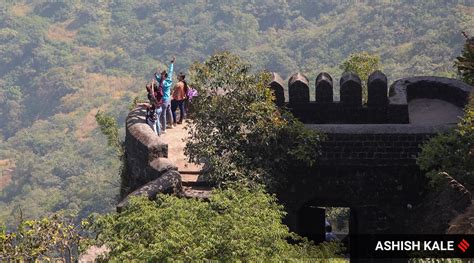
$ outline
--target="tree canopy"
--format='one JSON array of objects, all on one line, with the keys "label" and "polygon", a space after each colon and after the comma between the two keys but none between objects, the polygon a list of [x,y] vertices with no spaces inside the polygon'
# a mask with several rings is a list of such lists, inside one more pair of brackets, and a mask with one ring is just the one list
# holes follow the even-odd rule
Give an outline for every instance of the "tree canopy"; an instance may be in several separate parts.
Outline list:
[{"label": "tree canopy", "polygon": [[263,183],[271,187],[276,183],[284,184],[286,175],[293,169],[302,169],[314,165],[319,152],[319,143],[322,139],[322,135],[307,129],[289,113],[279,109],[274,102],[274,97],[268,87],[271,75],[267,72],[251,74],[249,65],[236,56],[227,52],[222,52],[212,56],[203,63],[192,64],[190,71],[193,85],[199,90],[199,95],[193,102],[193,125],[190,126],[189,137],[186,147],[186,152],[193,161],[198,162],[204,160],[209,167],[205,175],[211,180],[220,184],[228,182]]},{"label": "tree canopy", "polygon": [[367,82],[370,74],[377,70],[380,70],[380,57],[376,55],[372,55],[365,52],[357,53],[352,54],[344,61],[340,67],[346,72],[347,71],[355,73],[360,77],[362,86],[362,94],[363,102],[367,102],[368,90]]},{"label": "tree canopy", "polygon": [[90,229],[97,233],[98,244],[104,244],[111,249],[106,258],[113,261],[128,261],[132,260],[147,261],[160,261],[173,260],[184,261],[207,260],[232,261],[251,261],[312,260],[328,258],[335,258],[340,249],[337,243],[325,244],[316,247],[307,241],[290,232],[286,226],[281,221],[284,214],[282,206],[277,203],[275,197],[266,193],[261,188],[252,190],[244,187],[233,186],[223,190],[215,190],[211,196],[209,202],[205,202],[194,199],[182,199],[172,196],[160,195],[156,201],[150,201],[145,198],[132,198],[130,205],[121,214],[112,214],[101,216],[95,219]]},{"label": "tree canopy", "polygon": [[[0,169],[10,170],[0,180],[9,184],[0,191],[0,220],[9,226],[15,225],[15,217],[21,209],[27,219],[63,209],[76,210],[79,217],[84,217],[93,212],[112,211],[120,186],[119,172],[121,165],[115,149],[104,147],[108,141],[101,133],[94,117],[98,111],[114,118],[120,128],[117,136],[123,139],[123,125],[130,101],[137,96],[142,100],[146,100],[143,86],[157,66],[165,68],[169,57],[177,55],[176,70],[186,72],[194,61],[203,61],[217,51],[229,50],[251,64],[250,75],[265,69],[278,72],[285,78],[298,70],[313,80],[320,71],[327,71],[337,80],[342,72],[339,66],[350,54],[366,51],[370,54],[377,54],[389,81],[413,75],[456,76],[451,62],[461,53],[463,39],[460,30],[472,36],[472,7],[456,2],[417,1],[409,4],[395,1],[345,2],[330,2],[291,0],[281,1],[173,1],[169,0],[119,1],[0,1],[0,161],[11,164]],[[250,153],[242,160],[249,160]]]}]

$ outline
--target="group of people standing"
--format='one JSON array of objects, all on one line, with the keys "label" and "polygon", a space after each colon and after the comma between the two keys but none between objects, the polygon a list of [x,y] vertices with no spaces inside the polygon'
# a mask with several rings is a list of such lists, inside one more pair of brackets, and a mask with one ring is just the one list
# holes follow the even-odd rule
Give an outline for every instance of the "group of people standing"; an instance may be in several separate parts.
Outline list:
[{"label": "group of people standing", "polygon": [[[147,122],[158,136],[166,132],[166,130],[174,127],[177,125],[182,123],[185,117],[185,103],[188,98],[188,86],[185,80],[185,74],[180,72],[177,77],[178,81],[171,90],[173,82],[172,80],[174,68],[175,57],[172,58],[168,71],[164,70],[161,73],[155,72],[152,82],[146,85],[147,95],[151,105],[147,109],[146,120]],[[179,120],[177,120],[176,109],[180,109]]]}]

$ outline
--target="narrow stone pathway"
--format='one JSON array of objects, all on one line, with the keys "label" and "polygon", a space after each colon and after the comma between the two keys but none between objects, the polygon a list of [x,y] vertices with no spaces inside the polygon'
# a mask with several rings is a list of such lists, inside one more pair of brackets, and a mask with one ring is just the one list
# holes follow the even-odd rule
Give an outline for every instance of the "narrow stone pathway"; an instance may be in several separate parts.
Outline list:
[{"label": "narrow stone pathway", "polygon": [[184,153],[184,150],[188,136],[188,130],[185,128],[190,124],[185,121],[183,123],[165,131],[167,132],[161,135],[162,139],[168,144],[168,159],[177,166],[182,178],[183,189],[186,197],[208,198],[211,190],[211,188],[202,182],[198,182],[198,178],[203,166],[202,164],[198,164],[190,163]]},{"label": "narrow stone pathway", "polygon": [[168,159],[178,167],[178,171],[183,175],[183,181],[196,181],[198,175],[202,169],[202,165],[198,165],[188,162],[188,161],[184,153],[184,150],[186,143],[185,141],[188,136],[188,130],[186,129],[187,123],[183,123],[172,128],[167,128],[166,133],[161,135],[162,139],[168,144]]}]

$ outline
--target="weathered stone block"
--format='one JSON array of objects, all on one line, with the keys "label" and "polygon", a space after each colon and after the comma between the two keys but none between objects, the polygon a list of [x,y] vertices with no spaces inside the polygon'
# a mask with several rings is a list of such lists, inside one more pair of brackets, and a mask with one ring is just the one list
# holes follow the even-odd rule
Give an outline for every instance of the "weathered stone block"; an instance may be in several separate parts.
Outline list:
[{"label": "weathered stone block", "polygon": [[343,105],[350,106],[362,106],[362,90],[361,81],[358,75],[354,73],[350,72],[345,72],[342,76],[340,80],[340,100]]},{"label": "weathered stone block", "polygon": [[309,101],[309,83],[307,77],[300,73],[294,73],[290,78],[288,82],[289,96],[289,104],[308,103]]},{"label": "weathered stone block", "polygon": [[315,82],[316,92],[316,102],[333,102],[333,82],[332,78],[328,73],[324,72],[321,72],[317,77]]},{"label": "weathered stone block", "polygon": [[281,107],[282,106],[284,105],[285,101],[283,84],[284,82],[283,80],[278,73],[272,73],[272,80],[269,85],[271,90],[274,92],[275,100],[276,105]]},{"label": "weathered stone block", "polygon": [[388,103],[388,99],[387,95],[388,89],[387,78],[385,74],[377,70],[372,73],[369,77],[368,82],[368,100],[367,105],[370,107],[386,107]]},{"label": "weathered stone block", "polygon": [[116,208],[118,212],[121,212],[128,203],[131,196],[140,196],[144,195],[151,199],[155,199],[158,193],[171,194],[182,194],[183,190],[181,180],[181,176],[178,172],[174,170],[170,170],[164,174],[160,177],[140,187],[136,190],[131,193],[118,204]]}]

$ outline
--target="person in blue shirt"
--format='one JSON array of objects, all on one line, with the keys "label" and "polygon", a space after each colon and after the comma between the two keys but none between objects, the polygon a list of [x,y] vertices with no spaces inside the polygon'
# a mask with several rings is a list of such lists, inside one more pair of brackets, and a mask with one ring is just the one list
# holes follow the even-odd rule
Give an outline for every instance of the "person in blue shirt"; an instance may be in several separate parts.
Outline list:
[{"label": "person in blue shirt", "polygon": [[162,110],[160,116],[158,117],[161,123],[161,128],[164,134],[166,131],[167,118],[170,124],[170,128],[172,127],[172,123],[171,118],[172,114],[171,109],[171,93],[172,79],[174,67],[175,58],[173,55],[169,68],[168,72],[164,69],[159,75],[157,70],[154,75],[156,79],[162,86],[163,97],[162,98]]},{"label": "person in blue shirt", "polygon": [[336,235],[332,232],[332,226],[327,224],[326,223],[326,227],[325,240],[329,242],[334,241],[338,241],[338,239]]}]

